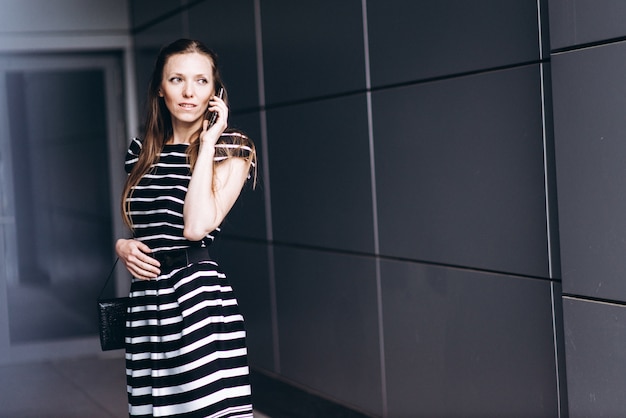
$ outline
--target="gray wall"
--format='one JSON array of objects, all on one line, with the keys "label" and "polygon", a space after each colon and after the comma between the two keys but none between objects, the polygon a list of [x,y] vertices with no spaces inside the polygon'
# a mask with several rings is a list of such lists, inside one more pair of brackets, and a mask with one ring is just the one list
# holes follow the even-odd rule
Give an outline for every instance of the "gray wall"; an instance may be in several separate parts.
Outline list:
[{"label": "gray wall", "polygon": [[550,14],[556,155],[561,246],[563,299],[568,385],[571,416],[580,417],[586,416],[609,417],[626,415],[626,349],[626,284],[624,277],[626,270],[626,193],[626,117],[626,26],[626,1],[562,1],[550,2]]},{"label": "gray wall", "polygon": [[379,416],[398,417],[433,416],[555,416],[566,411],[561,342],[561,288],[550,89],[550,63],[547,3],[534,1],[440,1],[362,0],[299,2],[284,0],[199,1],[187,6],[172,1],[131,1],[140,99],[157,49],[163,44],[183,35],[201,39],[218,51],[233,110],[233,122],[255,138],[261,157],[261,183],[255,192],[246,191],[226,225],[218,256],[237,287],[249,328],[251,365],[339,402]]}]

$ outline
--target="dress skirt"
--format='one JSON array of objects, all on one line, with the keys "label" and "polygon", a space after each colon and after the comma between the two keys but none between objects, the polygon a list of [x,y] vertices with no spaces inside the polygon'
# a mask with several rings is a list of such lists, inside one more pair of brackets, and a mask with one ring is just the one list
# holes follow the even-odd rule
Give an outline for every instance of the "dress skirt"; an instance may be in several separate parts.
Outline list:
[{"label": "dress skirt", "polygon": [[129,405],[129,415],[133,417],[252,417],[251,394],[244,324],[234,293],[225,276],[214,261],[201,261],[168,272],[152,280],[134,280],[131,286],[129,307],[126,330],[126,368]]}]

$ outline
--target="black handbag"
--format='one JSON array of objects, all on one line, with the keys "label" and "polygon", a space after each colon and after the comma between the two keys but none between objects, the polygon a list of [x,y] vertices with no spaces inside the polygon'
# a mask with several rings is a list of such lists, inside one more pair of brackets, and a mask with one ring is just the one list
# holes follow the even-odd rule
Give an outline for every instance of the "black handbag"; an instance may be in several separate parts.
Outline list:
[{"label": "black handbag", "polygon": [[97,300],[98,307],[100,344],[103,351],[121,349],[125,347],[125,338],[126,314],[129,301],[129,297],[103,298],[102,295],[115,269],[118,259],[117,259],[114,264],[104,285]]}]

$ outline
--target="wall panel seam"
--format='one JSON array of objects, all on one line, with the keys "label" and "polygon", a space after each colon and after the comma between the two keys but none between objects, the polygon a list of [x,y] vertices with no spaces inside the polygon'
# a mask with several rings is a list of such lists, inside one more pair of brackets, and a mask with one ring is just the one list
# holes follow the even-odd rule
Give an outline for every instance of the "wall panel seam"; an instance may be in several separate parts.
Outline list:
[{"label": "wall panel seam", "polygon": [[260,0],[254,0],[255,32],[257,63],[257,70],[258,88],[260,111],[259,115],[260,119],[261,140],[262,146],[262,155],[264,164],[262,165],[264,196],[267,248],[268,264],[269,295],[270,299],[271,321],[273,348],[273,356],[275,372],[280,373],[281,369],[280,362],[280,354],[278,324],[277,301],[276,288],[274,248],[272,243],[273,239],[273,230],[271,201],[268,138],[265,104],[264,71],[262,25]]},{"label": "wall panel seam", "polygon": [[362,0],[362,8],[364,59],[366,90],[367,115],[368,127],[368,139],[370,159],[370,174],[372,205],[372,220],[375,260],[376,293],[377,301],[377,312],[379,336],[379,350],[381,385],[381,398],[383,417],[388,417],[385,355],[384,332],[383,307],[382,302],[382,285],[379,244],[379,230],[377,204],[376,181],[373,126],[372,97],[370,67],[369,42],[367,11],[367,0]]}]

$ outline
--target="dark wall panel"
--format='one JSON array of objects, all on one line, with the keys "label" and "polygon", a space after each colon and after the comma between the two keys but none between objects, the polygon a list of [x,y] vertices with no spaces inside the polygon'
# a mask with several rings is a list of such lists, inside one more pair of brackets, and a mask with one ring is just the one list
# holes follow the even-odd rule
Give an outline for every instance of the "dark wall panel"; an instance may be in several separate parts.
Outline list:
[{"label": "dark wall panel", "polygon": [[373,96],[373,113],[380,248],[384,255],[499,271],[548,277],[548,263],[543,154],[540,73],[538,64],[518,68],[375,92]]},{"label": "dark wall panel", "polygon": [[266,240],[267,234],[265,203],[265,192],[263,184],[264,179],[262,174],[263,166],[268,163],[263,159],[263,146],[259,125],[260,117],[258,112],[241,114],[231,114],[229,118],[229,125],[244,131],[255,144],[257,155],[257,170],[256,187],[253,171],[241,194],[222,225],[224,234],[260,240]]},{"label": "dark wall panel", "polygon": [[237,241],[224,237],[218,239],[213,248],[210,248],[212,257],[216,260],[231,282],[241,310],[244,317],[247,334],[247,342],[249,361],[251,366],[275,372],[274,355],[274,347],[270,298],[271,293],[268,272],[268,252],[265,244]]},{"label": "dark wall panel", "polygon": [[287,378],[346,404],[356,406],[363,410],[380,415],[382,408],[377,298],[374,260],[370,258],[340,255],[334,253],[302,250],[278,246],[275,250],[279,333],[281,360],[281,372]]},{"label": "dark wall panel", "polygon": [[277,241],[363,252],[373,252],[373,228],[370,166],[365,95],[357,95],[269,110],[267,114],[268,123],[269,151],[274,237]]},{"label": "dark wall panel", "polygon": [[582,44],[593,43],[614,38],[626,37],[626,28],[624,24],[626,17],[626,3],[622,0],[549,0],[550,41],[552,50],[566,48]]},{"label": "dark wall panel", "polygon": [[[165,45],[177,39],[185,36],[184,28],[186,19],[179,14],[169,15],[165,18],[161,20],[137,34],[134,38],[134,47],[139,50],[149,49],[154,50],[152,57],[152,61],[147,68],[151,70],[160,48]],[[149,70],[147,76],[151,76]]]},{"label": "dark wall panel", "polygon": [[222,75],[229,97],[229,103],[233,111],[259,106],[256,48],[256,39],[253,0],[230,0],[226,2],[220,2],[218,8],[216,2],[211,1],[201,3],[189,9],[189,31],[192,38],[202,40],[210,48],[217,52]]},{"label": "dark wall panel", "polygon": [[365,89],[364,47],[361,0],[324,0],[301,2],[296,2],[289,0],[262,0],[261,11],[263,34],[263,55],[265,71],[265,90],[268,104],[336,94]]},{"label": "dark wall panel", "polygon": [[569,298],[564,298],[564,318],[570,417],[619,417],[626,416],[626,381],[624,377],[626,373],[626,328],[626,306]]},{"label": "dark wall panel", "polygon": [[516,1],[486,0],[477,1],[457,0],[420,1],[402,0],[368,0],[367,8],[372,85],[376,87],[447,75],[539,60],[538,10],[536,1]]},{"label": "dark wall panel", "polygon": [[140,26],[159,19],[168,14],[172,13],[177,9],[181,7],[185,0],[129,0],[130,14],[132,27],[136,28]]},{"label": "dark wall panel", "polygon": [[381,265],[385,351],[389,417],[558,417],[558,398],[552,320],[550,282],[516,278],[492,274],[409,263],[385,261]]},{"label": "dark wall panel", "polygon": [[623,279],[626,274],[626,198],[624,182],[626,178],[626,144],[624,140],[626,99],[626,42],[555,55],[552,59],[552,68],[556,154],[563,288],[565,293],[622,301],[626,301],[626,283]]}]

